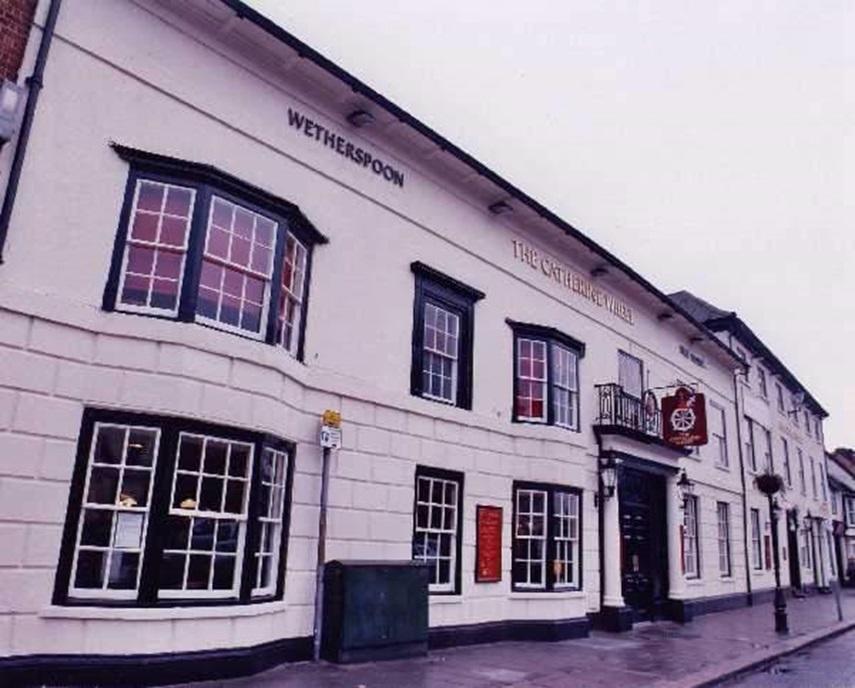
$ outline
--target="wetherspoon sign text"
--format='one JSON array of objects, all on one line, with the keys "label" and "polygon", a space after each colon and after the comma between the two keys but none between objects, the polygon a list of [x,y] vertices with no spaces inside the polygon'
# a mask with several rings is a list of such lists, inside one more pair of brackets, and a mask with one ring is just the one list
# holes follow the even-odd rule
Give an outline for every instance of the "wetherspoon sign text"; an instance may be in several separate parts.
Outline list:
[{"label": "wetherspoon sign text", "polygon": [[343,136],[321,125],[293,108],[288,107],[288,122],[289,126],[301,132],[307,137],[326,147],[364,169],[372,171],[376,175],[396,186],[404,187],[404,173]]},{"label": "wetherspoon sign text", "polygon": [[587,299],[596,305],[605,309],[629,324],[633,324],[633,313],[631,308],[625,303],[595,286],[590,282],[543,252],[517,239],[513,239],[514,257],[550,278],[567,289]]}]

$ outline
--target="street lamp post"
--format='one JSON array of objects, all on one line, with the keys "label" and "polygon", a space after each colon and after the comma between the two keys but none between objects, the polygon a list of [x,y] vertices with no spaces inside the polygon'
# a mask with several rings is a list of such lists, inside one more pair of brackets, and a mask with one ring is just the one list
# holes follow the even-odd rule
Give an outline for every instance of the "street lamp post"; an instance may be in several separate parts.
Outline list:
[{"label": "street lamp post", "polygon": [[787,605],[780,579],[780,562],[778,532],[778,518],[780,510],[780,506],[775,498],[776,494],[783,489],[783,481],[780,475],[767,473],[757,477],[756,484],[759,490],[767,496],[769,507],[771,525],[775,581],[774,609],[775,627],[776,632],[784,634],[788,633]]}]

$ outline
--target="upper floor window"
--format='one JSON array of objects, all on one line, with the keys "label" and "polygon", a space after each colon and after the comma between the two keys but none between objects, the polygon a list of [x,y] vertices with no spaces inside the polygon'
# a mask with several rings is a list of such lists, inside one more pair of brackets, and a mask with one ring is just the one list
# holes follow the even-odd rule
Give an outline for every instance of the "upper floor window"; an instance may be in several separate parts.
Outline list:
[{"label": "upper floor window", "polygon": [[821,426],[821,422],[818,416],[815,420],[815,436],[816,440],[820,442],[822,441]]},{"label": "upper floor window", "polygon": [[750,469],[755,472],[758,470],[756,456],[754,430],[755,423],[749,416],[745,416],[746,428],[745,443],[746,453],[749,463]]},{"label": "upper floor window", "polygon": [[770,473],[774,467],[773,463],[772,442],[772,436],[770,430],[763,428],[762,431],[764,439],[764,469]]},{"label": "upper floor window", "polygon": [[855,526],[855,497],[848,496],[844,498],[845,510],[845,514],[846,526],[849,527]]},{"label": "upper floor window", "polygon": [[775,383],[777,403],[777,407],[778,411],[782,414],[786,413],[783,389],[779,383]]},{"label": "upper floor window", "polygon": [[729,464],[727,445],[726,420],[725,410],[714,402],[710,402],[712,427],[711,430],[715,455],[715,464],[720,467],[727,468]]},{"label": "upper floor window", "polygon": [[816,473],[816,465],[815,461],[813,457],[809,457],[809,461],[810,465],[811,475],[812,495],[814,499],[818,498],[817,480]]},{"label": "upper floor window", "polygon": [[84,414],[54,601],[61,604],[70,599],[119,600],[151,607],[163,600],[245,602],[282,596],[285,544],[284,521],[288,510],[292,451],[287,443],[254,433],[173,418],[87,409]]},{"label": "upper floor window", "polygon": [[744,349],[736,346],[736,352],[738,356],[746,362],[745,375],[744,382],[750,386],[750,375],[751,369],[750,362]]},{"label": "upper floor window", "polygon": [[811,429],[811,423],[810,421],[811,417],[809,411],[805,410],[804,412],[805,430],[806,435],[810,435]]},{"label": "upper floor window", "polygon": [[791,411],[790,413],[792,421],[798,428],[799,425],[799,415],[798,410],[800,405],[794,395],[791,399]]},{"label": "upper floor window", "polygon": [[823,500],[827,502],[828,496],[825,472],[824,467],[820,461],[819,470],[819,477],[822,496]]},{"label": "upper floor window", "polygon": [[472,388],[472,360],[474,304],[485,295],[417,261],[410,265],[415,275],[414,322],[412,344],[411,393],[424,398],[464,408],[471,408]]},{"label": "upper floor window", "polygon": [[515,421],[549,424],[579,430],[579,395],[578,362],[585,349],[584,344],[551,328],[509,321],[514,333],[514,396],[513,417]]},{"label": "upper floor window", "polygon": [[644,392],[643,372],[643,364],[640,359],[620,350],[618,353],[618,383],[622,387],[624,392],[640,400]]},{"label": "upper floor window", "polygon": [[760,395],[764,398],[768,398],[767,379],[766,372],[763,368],[758,365],[757,367],[758,381],[758,391]]},{"label": "upper floor window", "polygon": [[514,503],[512,565],[512,584],[515,589],[526,590],[554,590],[581,589],[581,494],[579,490],[567,487],[530,483],[514,483]]},{"label": "upper floor window", "polygon": [[196,322],[280,346],[300,358],[312,245],[326,241],[293,205],[212,168],[116,146],[120,155],[132,163],[104,301],[104,309]]},{"label": "upper floor window", "polygon": [[781,437],[784,468],[784,475],[788,487],[792,487],[792,476],[788,443],[785,437]]},{"label": "upper floor window", "polygon": [[798,469],[799,473],[801,494],[806,495],[807,493],[804,460],[803,454],[801,448],[797,448]]}]

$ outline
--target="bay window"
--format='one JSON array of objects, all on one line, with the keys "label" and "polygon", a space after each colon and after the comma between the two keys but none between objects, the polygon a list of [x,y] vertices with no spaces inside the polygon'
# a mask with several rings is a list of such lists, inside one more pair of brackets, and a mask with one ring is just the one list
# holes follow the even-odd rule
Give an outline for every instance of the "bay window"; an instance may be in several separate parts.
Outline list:
[{"label": "bay window", "polygon": [[575,488],[535,483],[514,482],[514,501],[512,563],[512,585],[514,590],[551,591],[581,589],[581,491]]},{"label": "bay window", "polygon": [[512,417],[514,421],[547,424],[579,431],[579,390],[578,361],[584,354],[584,344],[552,328],[508,321],[514,332],[514,396]]},{"label": "bay window", "polygon": [[259,434],[192,421],[151,415],[85,409],[54,598],[57,604],[85,601],[122,601],[131,605],[184,604],[200,601],[244,602],[281,597],[286,518],[291,468],[290,444]]},{"label": "bay window", "polygon": [[294,205],[208,166],[185,162],[115,145],[117,153],[132,164],[104,301],[105,309],[198,323],[280,346],[296,357],[302,358],[301,343],[312,246],[326,241]]}]

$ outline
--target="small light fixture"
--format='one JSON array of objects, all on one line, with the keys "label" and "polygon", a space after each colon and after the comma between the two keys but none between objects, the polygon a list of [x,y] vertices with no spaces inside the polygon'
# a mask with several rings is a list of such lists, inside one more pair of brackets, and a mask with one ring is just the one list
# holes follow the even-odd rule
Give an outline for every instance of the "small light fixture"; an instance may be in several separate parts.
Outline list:
[{"label": "small light fixture", "polygon": [[689,340],[691,344],[695,344],[704,341],[705,338],[701,336],[692,336]]},{"label": "small light fixture", "polygon": [[514,212],[514,208],[510,204],[503,200],[495,202],[488,206],[490,212],[496,215],[500,215],[509,214]]},{"label": "small light fixture", "polygon": [[803,522],[805,529],[810,529],[812,524],[813,517],[810,511],[808,511],[804,517]]},{"label": "small light fixture", "polygon": [[672,312],[668,311],[664,311],[657,315],[657,320],[661,322],[662,321],[666,321],[671,319],[675,316]]},{"label": "small light fixture", "polygon": [[25,88],[9,80],[3,80],[0,86],[0,146],[9,141],[16,134],[19,124],[19,115],[24,99]]},{"label": "small light fixture", "polygon": [[608,457],[601,460],[600,464],[604,495],[606,499],[613,497],[615,492],[617,481],[617,461],[612,457]]},{"label": "small light fixture", "polygon": [[680,492],[681,502],[684,506],[689,497],[694,493],[694,482],[688,479],[685,469],[683,469],[677,482],[677,486]]},{"label": "small light fixture", "polygon": [[375,118],[369,111],[361,110],[356,110],[347,115],[347,121],[355,127],[359,128],[370,125],[374,122]]},{"label": "small light fixture", "polygon": [[608,268],[604,265],[600,265],[593,268],[590,272],[591,276],[596,278],[605,275],[609,273]]}]

